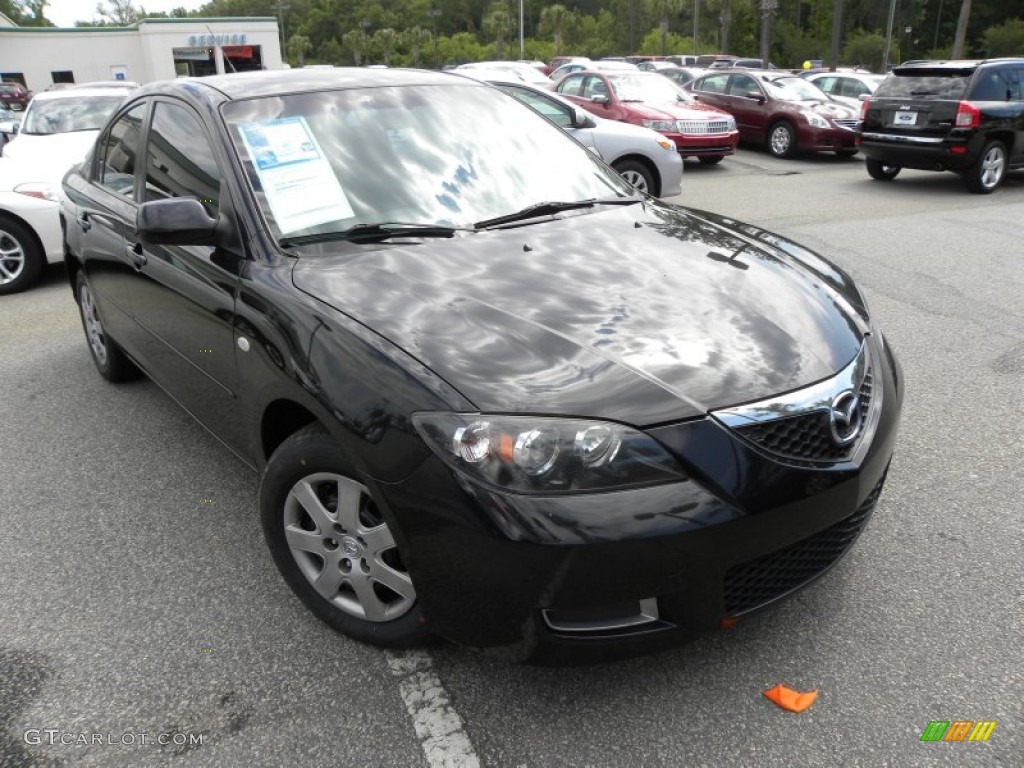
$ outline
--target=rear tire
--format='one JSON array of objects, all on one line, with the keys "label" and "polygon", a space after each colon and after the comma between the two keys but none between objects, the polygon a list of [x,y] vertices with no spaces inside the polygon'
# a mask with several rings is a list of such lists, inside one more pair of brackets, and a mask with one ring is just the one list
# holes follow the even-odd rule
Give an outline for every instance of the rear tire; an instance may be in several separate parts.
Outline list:
[{"label": "rear tire", "polygon": [[965,185],[970,192],[978,194],[988,194],[994,191],[1002,182],[1005,177],[1007,162],[1006,148],[1001,142],[993,140],[987,143],[983,149],[976,163],[965,171],[963,176]]},{"label": "rear tire", "polygon": [[724,156],[719,155],[717,156],[699,156],[698,159],[701,164],[708,165],[714,165],[720,163],[724,158]]},{"label": "rear tire", "polygon": [[901,167],[899,166],[887,165],[875,159],[868,158],[865,163],[867,171],[873,179],[881,181],[892,181],[900,173]]},{"label": "rear tire", "polygon": [[834,153],[839,157],[844,158],[849,158],[853,157],[858,153],[858,149],[845,149],[843,150],[838,150]]},{"label": "rear tire", "polygon": [[417,596],[392,531],[368,489],[362,484],[343,458],[343,450],[321,424],[312,423],[287,438],[270,457],[261,477],[259,499],[264,537],[280,573],[297,597],[327,625],[357,640],[385,647],[404,647],[423,642],[428,636]]},{"label": "rear tire", "polygon": [[87,280],[83,272],[79,271],[77,275],[75,293],[91,357],[98,371],[103,378],[113,383],[131,380],[139,376],[139,370],[127,357],[110,337],[106,334]]},{"label": "rear tire", "polygon": [[626,181],[639,191],[655,196],[660,193],[653,173],[642,163],[632,160],[624,160],[612,166]]},{"label": "rear tire", "polygon": [[0,295],[13,294],[27,289],[41,278],[45,270],[46,262],[44,255],[31,229],[19,221],[0,215]]}]

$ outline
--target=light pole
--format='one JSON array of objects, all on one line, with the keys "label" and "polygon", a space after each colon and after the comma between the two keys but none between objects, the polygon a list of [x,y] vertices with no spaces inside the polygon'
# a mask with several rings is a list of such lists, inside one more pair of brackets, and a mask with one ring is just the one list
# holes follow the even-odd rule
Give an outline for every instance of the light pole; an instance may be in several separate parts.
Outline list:
[{"label": "light pole", "polygon": [[892,36],[896,4],[896,0],[891,0],[887,30],[886,41],[884,52],[883,71],[888,73],[890,56]]},{"label": "light pole", "polygon": [[519,44],[520,60],[525,60],[524,51],[524,32],[523,28],[524,14],[524,4],[523,0],[519,0]]}]

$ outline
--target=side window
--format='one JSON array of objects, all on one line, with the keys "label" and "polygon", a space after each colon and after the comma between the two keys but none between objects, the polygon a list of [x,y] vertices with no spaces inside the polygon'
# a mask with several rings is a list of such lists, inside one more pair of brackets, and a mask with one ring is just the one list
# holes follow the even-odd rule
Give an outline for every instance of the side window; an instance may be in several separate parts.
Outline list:
[{"label": "side window", "polygon": [[1009,69],[1007,74],[1010,82],[1011,100],[1018,101],[1024,101],[1024,67]]},{"label": "side window", "polygon": [[847,78],[843,80],[841,95],[849,97],[856,98],[863,94],[870,94],[869,88],[862,82],[853,78]]},{"label": "side window", "polygon": [[608,92],[607,87],[603,79],[597,76],[592,75],[587,77],[582,94],[584,98],[590,98],[596,95],[607,96]]},{"label": "side window", "polygon": [[106,133],[101,143],[99,163],[94,179],[97,183],[115,193],[128,198],[133,197],[136,160],[141,143],[141,134],[146,112],[146,103],[141,103],[119,118]]},{"label": "side window", "polygon": [[147,146],[145,177],[145,201],[174,197],[190,197],[200,201],[211,216],[216,217],[218,211],[221,175],[212,149],[196,117],[186,108],[165,102],[159,102],[155,105]]},{"label": "side window", "polygon": [[714,75],[706,77],[698,81],[698,85],[695,86],[696,90],[705,91],[711,93],[715,93],[724,94],[726,90],[726,86],[728,82],[729,75],[725,74],[723,75]]},{"label": "side window", "polygon": [[563,82],[558,89],[561,93],[574,96],[579,96],[584,77],[580,75],[570,75]]},{"label": "side window", "polygon": [[751,92],[760,92],[756,82],[749,75],[734,75],[729,91],[730,95],[735,96],[745,97]]},{"label": "side window", "polygon": [[572,127],[572,117],[567,107],[533,92],[513,87],[505,89],[515,98],[563,128]]},{"label": "side window", "polygon": [[835,87],[836,81],[836,77],[821,77],[813,81],[813,84],[817,86],[826,93],[832,94],[836,93]]},{"label": "side window", "polygon": [[976,101],[1006,101],[1011,97],[1009,84],[1004,77],[1005,71],[997,68],[990,68],[981,71],[971,91],[970,98]]}]

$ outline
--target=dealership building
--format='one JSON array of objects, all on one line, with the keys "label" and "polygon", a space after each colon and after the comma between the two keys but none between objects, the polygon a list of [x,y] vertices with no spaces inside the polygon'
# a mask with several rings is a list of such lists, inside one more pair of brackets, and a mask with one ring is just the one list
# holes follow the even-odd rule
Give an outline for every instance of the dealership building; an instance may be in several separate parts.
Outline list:
[{"label": "dealership building", "polygon": [[270,17],[190,18],[146,18],[128,27],[20,27],[0,13],[0,80],[19,82],[36,93],[56,84],[111,80],[124,80],[142,83],[184,76],[196,76],[262,69],[279,69],[283,66],[277,19]]}]

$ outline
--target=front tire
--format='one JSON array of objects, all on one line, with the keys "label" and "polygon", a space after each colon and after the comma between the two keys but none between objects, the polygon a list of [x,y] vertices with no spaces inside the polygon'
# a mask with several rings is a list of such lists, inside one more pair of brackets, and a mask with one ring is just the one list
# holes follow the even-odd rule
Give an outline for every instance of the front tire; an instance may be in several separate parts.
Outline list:
[{"label": "front tire", "polygon": [[768,148],[770,153],[774,156],[780,158],[785,158],[792,157],[796,151],[796,139],[795,132],[791,124],[785,121],[780,121],[775,123],[770,127],[768,135]]},{"label": "front tire", "polygon": [[654,175],[644,164],[633,160],[626,160],[613,164],[613,168],[629,183],[639,191],[655,196],[659,193]]},{"label": "front tire", "polygon": [[1007,163],[1007,155],[1005,146],[1000,141],[990,141],[985,146],[975,164],[965,171],[963,178],[966,186],[970,192],[978,194],[988,194],[994,191],[1002,182],[1005,176]]},{"label": "front tire", "polygon": [[46,262],[44,255],[32,231],[19,221],[0,215],[0,295],[13,294],[27,289],[41,278],[45,270]]},{"label": "front tire", "polygon": [[98,371],[103,378],[113,383],[130,380],[138,376],[139,371],[110,337],[106,334],[87,280],[83,272],[79,271],[76,278],[76,288],[75,293],[91,357]]},{"label": "front tire", "polygon": [[865,162],[866,168],[868,173],[873,179],[881,181],[892,181],[900,173],[901,167],[899,166],[887,165],[875,159],[868,158]]},{"label": "front tire", "polygon": [[291,589],[310,610],[331,627],[355,639],[383,647],[405,647],[423,641],[427,635],[416,593],[391,529],[366,486],[360,482],[343,460],[341,447],[320,424],[311,424],[286,439],[271,457],[263,473],[260,486],[260,510],[264,536],[277,567]]}]

